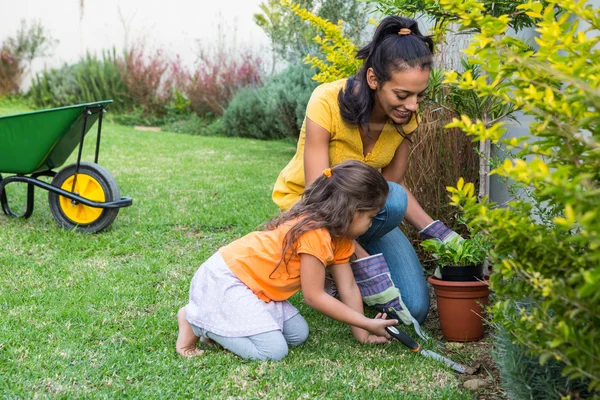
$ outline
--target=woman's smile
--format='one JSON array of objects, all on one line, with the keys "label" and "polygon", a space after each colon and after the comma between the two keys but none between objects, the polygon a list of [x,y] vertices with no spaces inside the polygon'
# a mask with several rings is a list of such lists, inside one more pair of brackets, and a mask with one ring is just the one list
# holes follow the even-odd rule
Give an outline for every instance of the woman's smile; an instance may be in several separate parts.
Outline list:
[{"label": "woman's smile", "polygon": [[411,116],[412,112],[403,110],[394,109],[393,111],[396,117],[399,118],[403,119],[408,118]]}]

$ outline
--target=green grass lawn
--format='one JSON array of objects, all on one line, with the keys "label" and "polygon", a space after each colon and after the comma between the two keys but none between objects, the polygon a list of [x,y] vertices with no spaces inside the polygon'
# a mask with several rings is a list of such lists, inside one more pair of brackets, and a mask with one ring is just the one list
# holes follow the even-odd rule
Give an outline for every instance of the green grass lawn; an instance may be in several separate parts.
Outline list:
[{"label": "green grass lawn", "polygon": [[[36,189],[36,208],[30,220],[10,219],[0,213],[0,395],[4,398],[56,397],[63,398],[334,398],[471,399],[474,395],[459,387],[460,379],[442,364],[410,353],[398,342],[385,346],[363,345],[354,340],[348,327],[311,310],[297,294],[292,300],[309,322],[310,334],[307,344],[293,349],[281,363],[245,361],[212,346],[199,358],[183,359],[174,351],[177,332],[176,311],[187,302],[190,279],[200,264],[221,246],[255,229],[278,212],[269,196],[277,174],[295,151],[290,142],[273,142],[138,131],[107,122],[104,126],[99,163],[114,174],[123,195],[133,197],[133,207],[122,209],[109,231],[92,235],[58,229],[48,207],[47,192]],[[7,190],[16,209],[24,204],[22,187]],[[0,115],[26,111],[17,105],[0,105]],[[85,157],[91,161],[93,134],[88,135]]]}]

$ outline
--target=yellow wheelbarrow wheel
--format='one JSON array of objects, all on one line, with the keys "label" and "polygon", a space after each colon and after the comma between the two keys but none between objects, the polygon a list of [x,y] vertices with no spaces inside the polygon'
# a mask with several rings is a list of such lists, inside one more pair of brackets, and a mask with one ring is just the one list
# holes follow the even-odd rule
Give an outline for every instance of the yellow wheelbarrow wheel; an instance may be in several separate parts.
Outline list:
[{"label": "yellow wheelbarrow wheel", "polygon": [[[75,181],[76,164],[72,164],[61,170],[54,178],[51,184],[66,191],[75,193],[84,198],[98,203],[115,201],[120,199],[120,192],[116,180],[106,169],[94,163],[82,162]],[[49,191],[49,201],[50,209],[56,221],[63,227],[69,229],[73,228],[81,232],[95,233],[105,229],[112,224],[118,213],[119,208],[100,208],[87,206]],[[73,181],[76,185],[73,190]]]}]

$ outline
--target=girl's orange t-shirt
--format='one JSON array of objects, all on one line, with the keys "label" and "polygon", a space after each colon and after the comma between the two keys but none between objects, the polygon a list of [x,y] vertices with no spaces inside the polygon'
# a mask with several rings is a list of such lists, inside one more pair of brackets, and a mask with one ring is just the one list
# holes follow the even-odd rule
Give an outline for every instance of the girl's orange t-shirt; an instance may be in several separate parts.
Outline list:
[{"label": "girl's orange t-shirt", "polygon": [[286,300],[300,290],[300,261],[299,254],[310,254],[317,258],[323,263],[324,267],[349,262],[350,257],[354,252],[354,243],[348,238],[332,238],[327,230],[322,228],[306,232],[299,237],[295,246],[296,254],[289,261],[287,265],[280,261],[283,248],[284,237],[298,219],[283,223],[277,229],[253,232],[219,249],[220,253],[232,272],[262,300],[266,302]]}]

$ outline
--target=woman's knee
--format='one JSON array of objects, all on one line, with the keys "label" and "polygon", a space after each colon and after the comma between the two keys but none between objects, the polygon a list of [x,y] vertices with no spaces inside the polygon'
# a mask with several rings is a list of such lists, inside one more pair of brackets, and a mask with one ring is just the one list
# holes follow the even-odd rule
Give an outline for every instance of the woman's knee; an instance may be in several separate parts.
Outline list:
[{"label": "woman's knee", "polygon": [[384,210],[387,214],[388,220],[397,221],[397,225],[403,220],[407,209],[408,200],[406,191],[402,185],[392,182],[388,182],[389,192],[384,208]]},{"label": "woman's knee", "polygon": [[424,322],[427,316],[430,306],[429,297],[421,296],[416,296],[408,303],[410,304],[405,304],[413,317],[417,320],[420,324]]},{"label": "woman's knee", "polygon": [[384,206],[380,212],[373,218],[373,223],[370,229],[358,238],[358,241],[366,250],[374,243],[390,232],[398,227],[404,218],[407,207],[407,196],[406,191],[401,185],[388,181],[389,193]]}]

